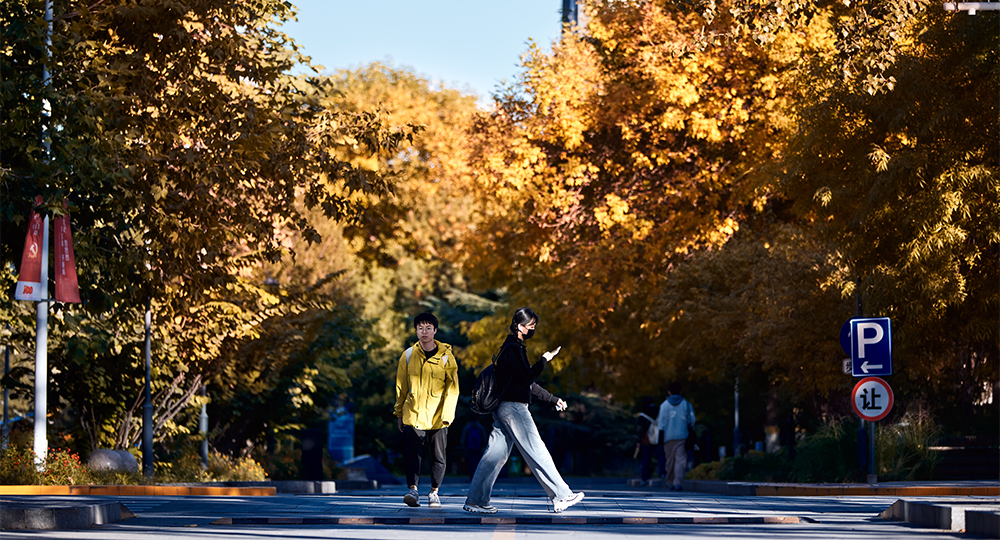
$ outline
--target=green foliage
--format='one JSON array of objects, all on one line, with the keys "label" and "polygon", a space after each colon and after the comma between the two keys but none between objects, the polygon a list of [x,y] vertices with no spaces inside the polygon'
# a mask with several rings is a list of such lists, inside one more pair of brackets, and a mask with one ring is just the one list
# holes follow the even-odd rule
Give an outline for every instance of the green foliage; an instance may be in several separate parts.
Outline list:
[{"label": "green foliage", "polygon": [[862,480],[864,472],[858,470],[857,456],[858,452],[856,430],[857,423],[849,421],[827,423],[796,445],[795,459],[791,466],[790,479],[799,482],[840,482]]},{"label": "green foliage", "polygon": [[[222,0],[139,3],[129,0],[91,3],[74,0],[55,3],[51,48],[44,45],[43,1],[13,0],[0,9],[2,40],[0,96],[4,136],[0,142],[0,224],[4,282],[13,279],[32,199],[39,193],[46,199],[42,211],[60,214],[64,198],[69,201],[83,305],[55,305],[49,320],[50,365],[55,369],[49,395],[68,402],[80,445],[126,447],[137,441],[143,365],[141,343],[144,303],[150,300],[153,313],[153,386],[156,441],[188,431],[183,422],[175,422],[207,377],[219,371],[224,345],[257,336],[261,322],[277,314],[273,295],[250,277],[261,264],[274,262],[289,254],[283,230],[296,231],[310,243],[321,240],[305,210],[345,223],[368,219],[369,197],[390,195],[393,171],[355,165],[341,155],[370,158],[392,153],[415,132],[408,126],[388,127],[374,110],[341,111],[328,99],[335,91],[326,78],[288,75],[290,67],[308,61],[276,26],[293,15],[291,4],[278,0],[236,4]],[[0,319],[10,322],[9,343],[34,343],[31,307],[13,301],[7,285],[0,292]],[[52,150],[42,150],[43,128]],[[42,66],[51,73],[51,82],[43,83]],[[51,105],[51,115],[41,114],[46,102]],[[20,349],[14,363],[28,359]]]},{"label": "green foliage", "polygon": [[[245,458],[263,471],[266,478],[273,480],[301,480],[303,477],[301,469],[302,461],[302,449],[300,443],[294,435],[283,435],[276,438],[275,442],[267,448],[260,447],[255,450],[255,458],[260,462]],[[325,450],[322,455],[323,479],[340,479],[341,469],[329,456]]]},{"label": "green foliage", "polygon": [[[131,472],[122,470],[104,469],[89,469],[92,484],[97,485],[150,485],[158,482],[154,474],[154,479],[149,479],[143,475],[142,471]],[[141,455],[139,460],[141,463]]]},{"label": "green foliage", "polygon": [[[744,455],[698,465],[685,477],[692,479],[762,482],[834,483],[862,481],[867,472],[857,468],[857,436],[855,420],[826,423],[817,431],[807,435],[796,444],[794,458],[790,458],[785,448],[773,453],[751,451]],[[937,454],[929,449],[930,443],[939,435],[939,429],[924,412],[916,414],[907,413],[899,423],[878,426],[876,433],[876,453],[877,475],[880,481],[907,481],[932,479],[932,472],[939,459]]]},{"label": "green foliage", "polygon": [[753,482],[785,482],[789,480],[789,461],[784,450],[778,452],[768,453],[751,450],[744,456],[738,456],[724,460],[716,474],[716,479]]},{"label": "green foliage", "polygon": [[685,478],[693,480],[720,480],[721,478],[720,474],[725,463],[725,459],[720,461],[716,461],[706,462],[699,464],[686,473]]},{"label": "green foliage", "polygon": [[940,453],[930,449],[931,444],[940,434],[940,428],[924,411],[916,413],[908,412],[895,423],[887,425],[880,425],[876,432],[876,460],[878,478],[892,481],[910,481],[931,479],[935,467],[940,460]]},{"label": "green foliage", "polygon": [[[536,405],[532,413],[541,435],[561,472],[566,475],[591,476],[629,474],[632,465],[628,458],[632,457],[635,441],[635,419],[631,412],[607,397],[591,393],[568,393],[560,395],[570,406],[565,412],[557,412],[549,405]],[[552,386],[543,380],[538,383],[545,387]]]},{"label": "green foliage", "polygon": [[225,456],[214,450],[209,451],[207,468],[202,468],[202,461],[200,455],[193,446],[187,446],[171,460],[158,460],[156,464],[155,479],[157,483],[227,482],[261,482],[267,480],[268,476],[263,467],[251,457]]},{"label": "green foliage", "polygon": [[90,470],[80,460],[79,455],[69,450],[58,448],[49,448],[40,471],[36,464],[36,456],[33,450],[28,446],[12,444],[0,452],[0,484],[9,485],[64,485],[87,484],[92,483]]},{"label": "green foliage", "polygon": [[222,357],[220,372],[210,379],[209,417],[214,426],[210,435],[213,447],[223,452],[239,454],[250,450],[270,437],[302,429],[325,419],[327,410],[352,389],[352,378],[361,378],[369,361],[366,349],[378,345],[377,338],[370,333],[365,322],[357,319],[357,311],[349,306],[337,306],[334,299],[308,291],[297,296],[286,291],[285,301],[290,304],[283,314],[262,322],[259,339],[234,342]]}]

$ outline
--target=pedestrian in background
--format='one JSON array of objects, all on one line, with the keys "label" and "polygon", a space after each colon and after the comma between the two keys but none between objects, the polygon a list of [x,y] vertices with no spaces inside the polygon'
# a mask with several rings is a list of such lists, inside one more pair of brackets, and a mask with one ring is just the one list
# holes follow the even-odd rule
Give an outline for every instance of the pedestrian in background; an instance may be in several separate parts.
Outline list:
[{"label": "pedestrian in background", "polygon": [[466,457],[468,468],[468,474],[471,481],[477,468],[483,454],[486,442],[486,432],[479,422],[475,418],[466,424],[462,434],[462,442]]},{"label": "pedestrian in background", "polygon": [[404,457],[406,478],[409,491],[404,497],[404,503],[412,507],[420,507],[418,487],[419,476],[425,442],[429,441],[433,458],[431,469],[431,489],[428,495],[428,506],[433,507],[441,506],[438,490],[445,476],[448,426],[454,421],[459,392],[457,361],[449,344],[442,343],[434,339],[439,325],[437,318],[429,313],[423,313],[413,318],[418,340],[414,345],[405,350],[398,360],[396,380],[396,391],[397,397],[394,409],[398,428],[404,434]]},{"label": "pedestrian in background", "polygon": [[668,384],[668,397],[660,406],[658,416],[658,427],[663,448],[665,475],[665,483],[673,491],[682,491],[681,482],[685,473],[687,464],[687,454],[685,446],[689,430],[695,425],[695,417],[692,406],[681,395],[681,384],[675,381]]},{"label": "pedestrian in background", "polygon": [[497,477],[507,461],[515,445],[535,477],[553,502],[553,510],[558,513],[581,501],[585,495],[581,492],[572,492],[559,473],[549,452],[541,438],[528,408],[533,399],[554,404],[557,410],[565,410],[567,405],[563,400],[555,397],[535,383],[547,363],[558,354],[560,348],[547,352],[533,365],[529,363],[524,342],[534,335],[538,317],[530,308],[522,307],[514,313],[509,334],[501,347],[496,360],[497,387],[501,393],[499,406],[493,414],[493,428],[484,454],[471,483],[464,510],[475,513],[494,514],[498,509],[490,504],[491,492]]},{"label": "pedestrian in background", "polygon": [[652,398],[646,397],[642,399],[641,411],[637,418],[637,453],[639,457],[640,475],[642,486],[650,485],[652,473],[652,461],[655,457],[659,471],[659,476],[664,476],[664,461],[662,453],[662,446],[659,442],[659,433],[657,417],[659,408]]}]

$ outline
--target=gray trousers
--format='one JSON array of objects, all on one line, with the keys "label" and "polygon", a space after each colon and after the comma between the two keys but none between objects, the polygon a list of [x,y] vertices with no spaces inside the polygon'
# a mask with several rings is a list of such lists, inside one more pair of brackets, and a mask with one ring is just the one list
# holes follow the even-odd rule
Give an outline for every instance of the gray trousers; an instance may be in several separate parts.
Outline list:
[{"label": "gray trousers", "polygon": [[484,506],[489,504],[493,486],[515,445],[548,496],[553,499],[562,499],[570,496],[572,492],[559,473],[549,452],[541,438],[526,403],[510,402],[502,402],[497,410],[493,414],[493,430],[489,438],[487,447],[472,479],[466,504]]},{"label": "gray trousers", "polygon": [[687,455],[685,447],[686,439],[679,439],[677,440],[670,440],[663,443],[663,450],[665,457],[665,484],[669,486],[680,486],[686,471],[687,463]]}]

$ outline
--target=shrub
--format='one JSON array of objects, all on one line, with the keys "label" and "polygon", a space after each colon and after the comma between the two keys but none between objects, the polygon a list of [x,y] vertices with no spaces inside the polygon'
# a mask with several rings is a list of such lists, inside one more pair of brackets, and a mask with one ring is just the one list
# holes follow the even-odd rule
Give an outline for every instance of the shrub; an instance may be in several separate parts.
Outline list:
[{"label": "shrub", "polygon": [[262,481],[267,480],[267,474],[259,463],[250,457],[229,457],[213,451],[209,452],[208,468],[206,474],[215,481]]},{"label": "shrub", "polygon": [[[695,479],[771,482],[793,482],[826,483],[861,481],[866,472],[858,468],[857,430],[854,418],[846,420],[828,423],[816,432],[807,436],[796,445],[796,453],[794,461],[788,459],[785,450],[768,454],[752,451],[745,456],[730,458],[723,461],[702,464],[688,473],[687,478]],[[876,429],[876,463],[879,478],[885,480],[916,480],[929,479],[940,456],[929,449],[930,443],[939,433],[937,426],[924,414],[906,414],[900,423]]]},{"label": "shrub", "polygon": [[79,455],[68,450],[58,448],[49,450],[45,462],[45,469],[42,473],[43,479],[43,485],[64,485],[87,484],[92,483],[89,468],[83,465],[80,460]]},{"label": "shrub", "polygon": [[843,482],[860,480],[863,473],[858,469],[856,429],[852,429],[854,421],[836,421],[825,424],[817,432],[807,436],[796,445],[796,455],[791,467],[789,480],[796,482]]},{"label": "shrub", "polygon": [[767,453],[751,450],[744,456],[733,457],[724,461],[718,473],[719,478],[725,480],[751,481],[758,482],[783,482],[788,481],[789,465],[785,449],[772,453]]},{"label": "shrub", "polygon": [[685,478],[695,480],[719,480],[719,473],[723,466],[723,461],[715,461],[711,462],[705,462],[695,467],[685,475]]},{"label": "shrub", "polygon": [[78,455],[68,450],[57,448],[48,450],[42,470],[39,470],[35,463],[35,454],[32,448],[18,445],[11,445],[5,450],[0,453],[0,483],[7,485],[63,485],[88,484],[92,482],[90,471],[81,463]]},{"label": "shrub", "polygon": [[900,422],[878,429],[876,435],[876,462],[879,479],[902,481],[931,479],[933,471],[940,458],[940,454],[929,449],[930,444],[940,433],[938,426],[926,415],[921,412],[916,414],[906,413]]},{"label": "shrub", "polygon": [[214,450],[209,451],[207,468],[203,469],[200,453],[190,447],[185,447],[176,452],[174,459],[164,460],[156,463],[156,481],[163,483],[227,482],[232,481],[266,481],[268,475],[260,464],[250,457],[233,457],[224,455]]},{"label": "shrub", "polygon": [[22,447],[18,445],[12,444],[0,453],[0,484],[7,485],[40,485],[41,475],[37,469],[34,461],[35,455],[31,447]]},{"label": "shrub", "polygon": [[89,469],[90,476],[93,484],[98,485],[143,485],[152,483],[152,480],[145,477],[141,471],[133,473],[126,471],[106,469]]}]

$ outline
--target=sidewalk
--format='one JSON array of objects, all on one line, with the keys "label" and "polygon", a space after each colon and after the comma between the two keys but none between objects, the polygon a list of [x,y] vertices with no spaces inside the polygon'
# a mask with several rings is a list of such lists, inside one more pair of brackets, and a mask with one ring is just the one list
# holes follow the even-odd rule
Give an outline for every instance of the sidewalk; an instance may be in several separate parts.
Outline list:
[{"label": "sidewalk", "polygon": [[[945,508],[950,517],[952,506],[986,511],[986,519],[1000,518],[1000,497],[965,494],[972,490],[997,489],[997,482],[967,482],[884,484],[869,486],[845,486],[843,495],[829,493],[835,486],[797,485],[798,495],[720,494],[692,490],[696,487],[735,491],[775,486],[738,483],[690,484],[683,492],[672,492],[661,487],[630,487],[627,479],[567,478],[573,490],[587,493],[584,501],[560,514],[552,513],[551,502],[533,478],[506,479],[497,483],[491,503],[499,508],[498,514],[483,516],[464,512],[462,508],[469,485],[467,480],[448,478],[441,489],[442,508],[426,507],[427,486],[422,487],[422,507],[410,508],[401,503],[405,489],[400,485],[327,494],[256,496],[186,496],[177,494],[145,496],[3,496],[0,518],[20,510],[24,518],[19,521],[4,520],[4,528],[82,528],[90,525],[65,519],[66,509],[121,504],[121,517],[131,527],[275,525],[474,525],[481,524],[584,525],[757,524],[776,525],[825,522],[829,520],[890,518],[915,523],[916,516],[929,514],[919,504]],[[907,496],[907,503],[886,514],[901,498],[888,492],[894,490],[931,490],[938,495]],[[923,526],[952,530],[956,522],[940,520],[920,523]],[[805,495],[806,489],[827,490],[823,495]],[[845,492],[865,488],[865,493]],[[138,517],[127,519],[129,511]],[[96,521],[109,524],[117,520]],[[60,523],[59,512],[65,517]]]}]

